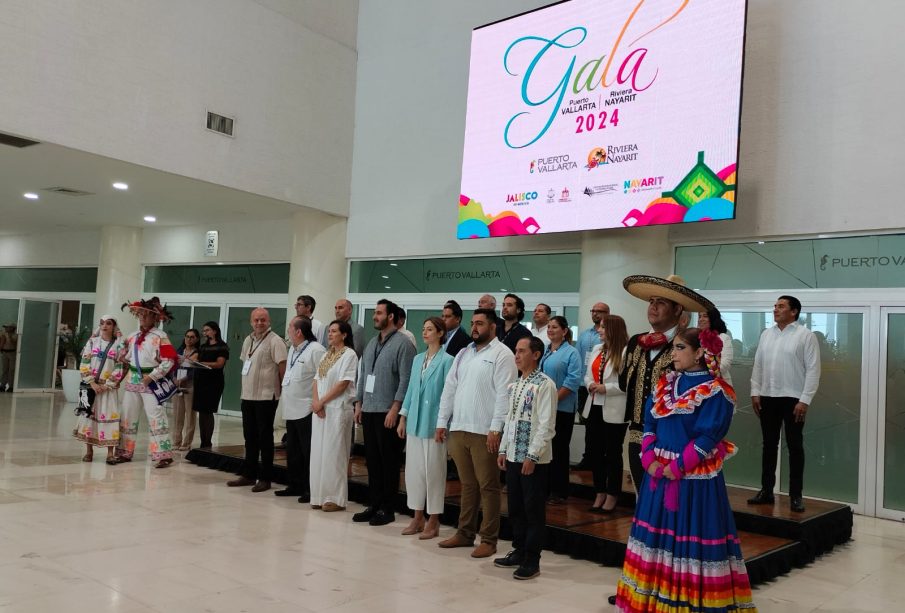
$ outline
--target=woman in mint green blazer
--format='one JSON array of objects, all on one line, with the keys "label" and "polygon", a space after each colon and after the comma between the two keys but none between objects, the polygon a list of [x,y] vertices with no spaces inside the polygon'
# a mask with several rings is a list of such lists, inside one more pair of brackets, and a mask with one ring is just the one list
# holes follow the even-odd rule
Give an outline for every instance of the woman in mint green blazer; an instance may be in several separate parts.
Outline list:
[{"label": "woman in mint green blazer", "polygon": [[[406,535],[421,533],[419,538],[423,540],[434,538],[439,535],[439,518],[443,511],[446,487],[447,461],[447,442],[437,443],[434,439],[440,401],[447,374],[454,359],[441,348],[446,332],[443,320],[438,317],[430,317],[423,323],[422,337],[427,345],[427,350],[415,356],[413,360],[410,380],[400,413],[400,420],[397,431],[400,438],[406,439],[406,458],[405,477],[408,506],[414,510],[414,518],[401,534]],[[425,506],[429,518],[425,525]]]}]

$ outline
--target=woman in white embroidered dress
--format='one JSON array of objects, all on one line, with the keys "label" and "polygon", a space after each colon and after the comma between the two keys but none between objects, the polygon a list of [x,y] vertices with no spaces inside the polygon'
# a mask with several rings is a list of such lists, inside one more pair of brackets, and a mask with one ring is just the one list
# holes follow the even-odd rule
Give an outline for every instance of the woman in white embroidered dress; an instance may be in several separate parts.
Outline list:
[{"label": "woman in white embroidered dress", "polygon": [[349,323],[336,320],[329,325],[327,334],[328,352],[321,361],[315,378],[312,401],[313,413],[310,470],[311,507],[328,512],[345,510],[348,492],[348,480],[347,471],[351,447],[351,436],[353,424],[353,408],[352,404],[358,367],[358,358],[353,348],[353,333]]},{"label": "woman in white embroidered dress", "polygon": [[80,367],[82,382],[88,385],[95,394],[95,399],[89,411],[80,412],[73,434],[79,440],[86,444],[86,453],[82,458],[82,462],[91,462],[93,458],[93,450],[94,446],[107,448],[106,462],[112,465],[117,463],[113,454],[120,438],[120,404],[117,391],[125,373],[124,364],[117,359],[123,347],[123,340],[115,318],[110,315],[103,315],[99,321],[99,326],[87,342],[82,352]]}]

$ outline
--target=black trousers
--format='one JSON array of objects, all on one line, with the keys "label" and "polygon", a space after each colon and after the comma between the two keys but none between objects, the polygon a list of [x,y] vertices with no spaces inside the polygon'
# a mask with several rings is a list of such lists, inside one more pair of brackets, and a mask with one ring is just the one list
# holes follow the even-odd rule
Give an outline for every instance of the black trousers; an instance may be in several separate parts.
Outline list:
[{"label": "black trousers", "polygon": [[607,423],[603,420],[602,407],[598,405],[592,405],[585,423],[587,429],[592,435],[589,451],[589,460],[592,469],[595,492],[599,494],[604,493],[615,496],[619,496],[621,492],[624,466],[623,457],[623,445],[628,423]]},{"label": "black trousers", "polygon": [[801,497],[803,488],[803,474],[805,462],[803,442],[803,434],[804,422],[795,422],[793,411],[799,399],[787,397],[761,397],[761,405],[760,420],[763,440],[762,457],[762,489],[767,492],[772,492],[775,485],[775,479],[781,428],[785,428],[786,441],[789,452],[790,480],[789,485],[789,494],[791,498]]},{"label": "black trousers", "polygon": [[[241,402],[243,434],[245,442],[245,460],[242,475],[251,479],[258,479],[264,481],[272,481],[272,471],[274,454],[273,425],[278,403],[277,399],[261,401],[243,400]],[[258,465],[258,458],[260,454],[260,469]]]},{"label": "black trousers", "polygon": [[310,493],[310,467],[312,424],[312,415],[310,414],[304,418],[285,421],[287,430],[285,439],[286,447],[288,482],[288,487],[300,495]]},{"label": "black trousers", "polygon": [[212,447],[212,438],[215,426],[215,419],[213,413],[208,413],[198,412],[199,427],[200,435],[200,448],[208,448]]},{"label": "black trousers", "polygon": [[643,482],[644,470],[641,459],[641,443],[630,442],[628,445],[629,465],[633,483],[636,494],[640,491]]},{"label": "black trousers", "polygon": [[366,462],[368,473],[368,483],[371,508],[391,513],[394,511],[396,498],[399,492],[401,463],[403,442],[398,436],[395,428],[386,428],[384,424],[387,413],[362,413],[362,424],[364,437]]},{"label": "black trousers", "polygon": [[549,491],[552,496],[565,498],[569,497],[569,489],[570,461],[569,452],[574,423],[575,414],[557,410],[555,424],[555,433],[552,443],[552,458],[549,469]]},{"label": "black trousers", "polygon": [[522,553],[526,565],[538,565],[545,536],[545,520],[546,498],[549,464],[536,464],[532,474],[527,476],[521,474],[522,464],[506,461],[506,482],[509,518],[513,529],[513,549]]}]

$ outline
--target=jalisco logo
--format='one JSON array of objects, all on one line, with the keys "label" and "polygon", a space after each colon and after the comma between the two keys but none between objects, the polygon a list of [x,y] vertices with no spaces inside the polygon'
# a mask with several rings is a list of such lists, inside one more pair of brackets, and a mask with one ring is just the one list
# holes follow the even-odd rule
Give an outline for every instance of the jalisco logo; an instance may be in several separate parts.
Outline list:
[{"label": "jalisco logo", "polygon": [[663,184],[664,176],[656,176],[652,177],[646,177],[630,179],[623,181],[623,187],[624,193],[633,193],[661,189]]},{"label": "jalisco logo", "polygon": [[569,154],[564,154],[535,159],[531,160],[529,173],[534,173],[536,169],[538,173],[555,172],[566,170],[573,170],[578,168],[577,162],[571,160]]},{"label": "jalisco logo", "polygon": [[553,203],[555,199],[556,193],[552,188],[550,188],[547,193],[547,203]]},{"label": "jalisco logo", "polygon": [[[687,6],[690,0],[682,0],[677,10],[657,25],[629,42],[626,49],[622,49],[623,39],[632,22],[646,1],[639,0],[620,30],[608,53],[587,61],[575,71],[578,56],[560,51],[576,48],[583,44],[588,34],[586,27],[576,26],[563,31],[552,39],[534,35],[523,36],[513,41],[507,48],[503,57],[503,66],[507,73],[513,77],[520,76],[516,69],[510,65],[509,57],[514,48],[527,44],[539,46],[521,76],[520,91],[521,99],[529,109],[546,106],[543,110],[548,114],[544,124],[531,139],[523,143],[513,143],[509,133],[518,119],[525,119],[532,114],[530,110],[518,112],[508,120],[503,133],[504,143],[509,147],[515,149],[526,147],[538,141],[548,131],[569,89],[576,95],[583,91],[591,92],[599,86],[606,88],[629,83],[633,93],[642,92],[652,86],[658,75],[658,67],[643,69],[648,50],[644,47],[634,48],[622,57],[627,49],[633,47],[643,38],[675,19]],[[537,92],[537,87],[531,84],[535,69],[542,74],[558,62],[561,67],[562,76],[551,91],[543,91],[531,97],[528,92]],[[621,57],[621,62],[615,74],[611,74],[617,57]],[[519,121],[519,126],[525,122]]]},{"label": "jalisco logo", "polygon": [[623,145],[602,147],[596,147],[588,153],[586,169],[591,170],[603,165],[614,164],[630,161],[636,161],[638,157],[638,145],[633,143]]},{"label": "jalisco logo", "polygon": [[527,205],[529,200],[536,200],[538,196],[537,191],[529,191],[531,192],[512,193],[508,194],[506,200],[507,203],[513,203],[517,205]]}]

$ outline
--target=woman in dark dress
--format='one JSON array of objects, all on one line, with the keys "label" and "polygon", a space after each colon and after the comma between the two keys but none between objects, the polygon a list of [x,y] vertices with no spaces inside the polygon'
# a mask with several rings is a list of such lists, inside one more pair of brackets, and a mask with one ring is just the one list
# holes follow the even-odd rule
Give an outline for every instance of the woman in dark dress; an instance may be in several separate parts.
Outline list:
[{"label": "woman in dark dress", "polygon": [[212,445],[212,437],[214,429],[214,415],[218,409],[224,388],[224,375],[223,370],[229,357],[229,347],[222,339],[220,328],[217,322],[209,321],[202,328],[202,342],[199,347],[197,361],[210,369],[197,368],[194,373],[194,395],[192,409],[199,414],[199,426],[201,442],[200,449],[210,449]]}]

